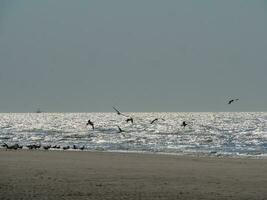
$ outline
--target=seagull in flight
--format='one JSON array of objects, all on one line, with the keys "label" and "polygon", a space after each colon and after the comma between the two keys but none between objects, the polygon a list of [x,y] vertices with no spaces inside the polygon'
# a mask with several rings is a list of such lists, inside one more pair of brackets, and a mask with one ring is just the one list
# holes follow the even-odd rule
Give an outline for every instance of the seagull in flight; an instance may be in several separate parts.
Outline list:
[{"label": "seagull in flight", "polygon": [[182,126],[184,127],[188,125],[186,122],[187,121],[183,121],[181,125]]},{"label": "seagull in flight", "polygon": [[232,99],[228,101],[228,104],[232,104],[234,102],[240,100],[238,99]]},{"label": "seagull in flight", "polygon": [[130,122],[133,124],[133,118],[131,117],[129,118],[127,118],[126,121],[127,123]]},{"label": "seagull in flight", "polygon": [[94,130],[94,123],[90,120],[89,119],[86,125],[91,125],[93,130]]},{"label": "seagull in flight", "polygon": [[118,133],[125,132],[117,125],[115,126],[117,126],[119,131],[118,132]]},{"label": "seagull in flight", "polygon": [[122,114],[119,110],[114,107],[113,108],[116,112],[118,115],[121,115],[127,117],[129,116]]},{"label": "seagull in flight", "polygon": [[156,118],[149,123],[152,124],[160,119],[164,121],[166,120],[162,118]]}]

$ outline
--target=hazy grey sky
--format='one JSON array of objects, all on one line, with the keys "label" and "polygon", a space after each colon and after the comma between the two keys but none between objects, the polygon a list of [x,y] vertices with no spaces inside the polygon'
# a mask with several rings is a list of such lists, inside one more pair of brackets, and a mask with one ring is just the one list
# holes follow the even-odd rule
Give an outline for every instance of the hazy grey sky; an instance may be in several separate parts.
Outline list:
[{"label": "hazy grey sky", "polygon": [[[0,0],[0,112],[33,112],[39,107],[48,112],[69,112],[112,111],[112,105],[118,106],[122,111],[267,111],[267,4],[265,0],[196,0],[192,1],[188,0],[133,0],[78,0]],[[226,100],[237,97],[241,100],[230,106],[226,105]]]}]

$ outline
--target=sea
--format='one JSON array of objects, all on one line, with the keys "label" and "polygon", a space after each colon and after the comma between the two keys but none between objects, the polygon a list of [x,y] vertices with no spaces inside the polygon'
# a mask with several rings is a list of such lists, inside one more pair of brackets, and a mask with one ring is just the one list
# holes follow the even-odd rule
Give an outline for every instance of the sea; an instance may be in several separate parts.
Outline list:
[{"label": "sea", "polygon": [[[73,144],[77,147],[84,147],[84,151],[100,151],[150,153],[189,155],[244,157],[267,157],[267,112],[165,112],[151,112],[149,113],[124,113],[128,117],[112,113],[0,113],[0,141],[1,149],[4,143],[11,145],[17,144],[23,145],[23,149],[27,149],[26,145],[37,144],[44,146],[49,145],[53,146],[58,144],[61,148],[49,150],[63,150],[62,148],[69,146],[68,151],[81,151],[73,148]],[[89,118],[94,124],[94,131],[90,125],[86,125]],[[133,123],[125,121],[129,117],[133,117]],[[188,125],[184,127],[180,125],[185,121]],[[159,118],[152,125],[151,121],[157,118]],[[118,126],[122,129],[120,133]]]}]

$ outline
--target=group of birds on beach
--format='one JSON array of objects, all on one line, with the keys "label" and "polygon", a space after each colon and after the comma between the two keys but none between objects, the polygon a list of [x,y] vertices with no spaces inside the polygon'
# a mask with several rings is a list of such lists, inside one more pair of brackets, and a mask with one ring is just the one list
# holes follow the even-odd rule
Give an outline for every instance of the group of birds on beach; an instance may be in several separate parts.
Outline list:
[{"label": "group of birds on beach", "polygon": [[[27,148],[30,150],[37,149],[41,149],[41,148],[45,150],[54,149],[61,149],[66,150],[70,149],[79,150],[84,150],[86,146],[82,146],[80,147],[76,145],[70,146],[65,146],[61,147],[60,145],[55,145],[53,146],[49,145],[45,145],[37,144],[39,145],[33,144],[29,144],[31,145],[26,145],[25,148]],[[23,145],[16,144],[12,145],[9,145],[5,143],[1,146],[4,148],[12,150],[22,149],[23,147]],[[124,114],[120,112],[117,108],[113,106],[112,108],[114,109],[117,114],[122,116],[126,117],[126,120],[124,120],[128,123],[129,122],[134,123],[134,119],[130,116]],[[95,127],[95,126],[93,122],[89,119],[86,125],[86,126],[90,125],[94,131]],[[149,123],[152,124],[153,124],[160,120],[165,121],[165,119],[161,118],[155,118]],[[232,99],[228,101],[228,105],[229,105],[239,100],[240,99]],[[122,133],[125,132],[120,126],[116,125],[116,126],[118,129],[118,133]],[[181,127],[185,128],[189,123],[188,123],[185,121],[183,121],[181,125]]]},{"label": "group of birds on beach", "polygon": [[[76,145],[71,146],[73,147],[69,146],[63,146],[62,149],[60,145],[55,145],[53,146],[49,145],[45,145],[37,144],[39,145],[33,144],[29,144],[31,145],[26,145],[25,148],[29,148],[27,149],[32,150],[41,149],[41,148],[45,150],[54,149],[61,149],[66,150],[70,149],[79,150],[84,150],[85,148],[84,144],[82,147],[79,147]],[[6,148],[6,150],[15,150],[22,149],[25,147],[22,145],[17,144],[11,145],[9,145],[5,143],[1,146],[4,148]]]}]

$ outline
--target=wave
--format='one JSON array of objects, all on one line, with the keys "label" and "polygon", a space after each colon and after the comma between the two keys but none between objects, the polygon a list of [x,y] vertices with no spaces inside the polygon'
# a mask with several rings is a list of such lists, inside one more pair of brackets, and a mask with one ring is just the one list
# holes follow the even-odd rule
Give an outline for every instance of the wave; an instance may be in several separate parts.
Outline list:
[{"label": "wave", "polygon": [[[0,114],[0,143],[6,143],[10,144],[19,143],[25,145],[35,143],[49,144],[65,146],[74,144],[83,145],[89,150],[118,151],[137,151],[185,154],[190,153],[197,154],[204,153],[214,155],[246,155],[255,156],[267,154],[267,113],[126,113],[134,118],[134,124],[125,122],[124,118],[113,113],[73,113],[59,114],[55,113],[31,114],[12,114]],[[95,123],[95,131],[85,125],[89,118]],[[166,121],[159,121],[154,124],[149,123],[155,118],[162,118]],[[186,127],[181,127],[182,121],[192,122]],[[124,132],[118,133],[117,124]]]}]

